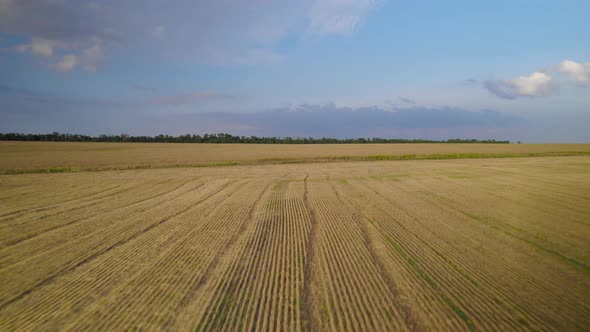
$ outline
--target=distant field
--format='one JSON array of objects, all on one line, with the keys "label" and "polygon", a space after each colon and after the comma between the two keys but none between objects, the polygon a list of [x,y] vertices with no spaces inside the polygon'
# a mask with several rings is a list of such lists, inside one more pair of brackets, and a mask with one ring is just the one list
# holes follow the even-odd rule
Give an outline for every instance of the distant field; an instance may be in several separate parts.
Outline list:
[{"label": "distant field", "polygon": [[[180,168],[52,174],[21,174],[0,176],[0,331],[244,330],[475,331],[587,331],[590,324],[590,156],[565,157],[352,162],[195,168]],[[153,163],[207,162],[253,158],[310,157],[329,155],[416,154],[480,152],[491,153],[589,151],[589,145],[418,145],[292,146],[30,143],[1,143],[1,168],[38,167],[67,164],[84,166]]]},{"label": "distant field", "polygon": [[590,144],[398,144],[365,144],[305,145],[275,145],[219,144],[172,144],[150,143],[82,143],[60,142],[0,142],[0,173],[15,171],[74,170],[118,169],[172,166],[200,166],[242,164],[314,162],[342,160],[355,160],[420,159],[424,158],[429,159],[510,156],[565,154],[590,154]]}]

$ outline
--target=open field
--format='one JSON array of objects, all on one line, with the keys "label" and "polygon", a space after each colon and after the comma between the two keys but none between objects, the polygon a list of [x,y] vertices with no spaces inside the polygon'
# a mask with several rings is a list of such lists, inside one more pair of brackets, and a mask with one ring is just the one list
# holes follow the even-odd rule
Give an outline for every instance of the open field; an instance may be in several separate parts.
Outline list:
[{"label": "open field", "polygon": [[[196,168],[179,168],[52,174],[0,175],[0,331],[173,330],[399,330],[495,331],[500,330],[583,331],[590,327],[590,156],[322,163]],[[207,162],[236,158],[278,156],[264,151],[268,146],[227,146],[220,157],[214,157],[208,145],[141,145],[128,149],[126,144],[2,144],[1,168],[48,167],[71,152],[70,162],[100,162],[109,155],[113,164],[131,163],[135,153],[143,155],[138,162],[177,162],[187,154]],[[352,146],[346,154],[404,154],[417,147],[407,146]],[[495,152],[554,151],[555,145],[490,145],[476,148]],[[313,155],[326,146],[279,146],[285,156]],[[418,146],[420,153],[445,152],[475,148],[469,145]],[[153,149],[154,156],[146,156],[134,149]],[[587,145],[558,148],[589,151]],[[35,150],[53,147],[35,160]],[[170,158],[164,152],[164,147],[172,149]],[[104,151],[83,152],[85,147]]]},{"label": "open field", "polygon": [[220,144],[177,144],[155,143],[83,143],[61,142],[0,142],[0,174],[7,173],[92,170],[190,166],[247,165],[277,163],[298,163],[336,161],[405,159],[440,159],[561,155],[590,155],[590,144],[328,144],[324,145]]}]

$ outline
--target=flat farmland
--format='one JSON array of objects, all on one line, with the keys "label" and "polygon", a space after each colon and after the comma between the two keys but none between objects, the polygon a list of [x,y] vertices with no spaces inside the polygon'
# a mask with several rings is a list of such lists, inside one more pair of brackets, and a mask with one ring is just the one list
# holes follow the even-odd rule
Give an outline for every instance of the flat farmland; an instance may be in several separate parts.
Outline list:
[{"label": "flat farmland", "polygon": [[[194,168],[173,168],[44,174],[0,175],[0,331],[228,330],[495,331],[502,330],[587,331],[590,324],[590,156],[315,163]],[[18,168],[30,162],[46,167],[53,162],[49,153],[36,159],[5,160],[8,154],[34,155],[35,144],[25,143],[30,152],[10,152],[11,143],[2,143],[2,167]],[[193,148],[204,153],[210,146],[164,145],[172,148],[171,156],[144,156],[141,162],[168,162]],[[395,153],[383,146],[360,146],[335,154]],[[314,153],[323,146],[279,147],[288,153]],[[232,146],[225,148],[238,154],[264,150],[268,146]],[[498,153],[510,149],[544,149],[548,146],[483,146]],[[54,157],[69,155],[68,149],[84,145],[56,144]],[[131,162],[124,149],[104,152],[119,155],[113,164]],[[428,149],[469,149],[473,146],[418,147],[426,154]],[[588,151],[588,146],[579,145],[561,151]],[[403,153],[412,146],[404,145],[394,152]],[[161,149],[147,144],[136,149]],[[86,162],[101,161],[102,155]]]},{"label": "flat farmland", "polygon": [[216,166],[220,165],[325,162],[355,160],[418,159],[438,159],[461,158],[539,156],[550,155],[590,155],[590,144],[324,144],[318,145],[304,144],[300,145],[272,144],[187,144],[153,143],[87,143],[65,142],[0,142],[0,173],[15,172],[66,171],[141,168],[191,166]]}]

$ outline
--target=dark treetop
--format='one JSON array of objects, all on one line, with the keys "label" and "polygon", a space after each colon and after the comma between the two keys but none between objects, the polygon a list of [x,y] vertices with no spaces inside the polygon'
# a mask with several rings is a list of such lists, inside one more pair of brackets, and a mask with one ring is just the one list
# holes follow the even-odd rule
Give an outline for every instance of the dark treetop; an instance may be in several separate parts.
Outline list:
[{"label": "dark treetop", "polygon": [[361,138],[350,138],[346,139],[328,138],[315,138],[311,137],[305,138],[278,137],[236,136],[224,133],[214,134],[194,135],[189,134],[176,136],[163,135],[151,136],[131,136],[126,134],[116,135],[106,135],[92,136],[76,134],[67,134],[55,132],[48,134],[0,133],[0,141],[45,141],[68,142],[133,142],[156,143],[231,143],[254,144],[360,144],[383,143],[496,143],[507,144],[511,141],[484,140],[470,139],[455,139],[441,140],[409,139]]}]

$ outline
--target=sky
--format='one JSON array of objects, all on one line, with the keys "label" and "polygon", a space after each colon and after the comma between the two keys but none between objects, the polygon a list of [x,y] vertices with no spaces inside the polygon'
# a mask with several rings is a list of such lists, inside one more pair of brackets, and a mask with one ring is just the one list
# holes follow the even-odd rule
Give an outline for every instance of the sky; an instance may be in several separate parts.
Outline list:
[{"label": "sky", "polygon": [[441,139],[455,138],[504,139],[527,142],[590,142],[590,0],[499,0],[493,1],[453,0],[297,0],[191,0],[162,1],[152,0],[0,0],[0,132],[46,133],[54,131],[95,135],[124,133],[134,135],[228,133],[238,135],[320,137],[375,137]]}]

